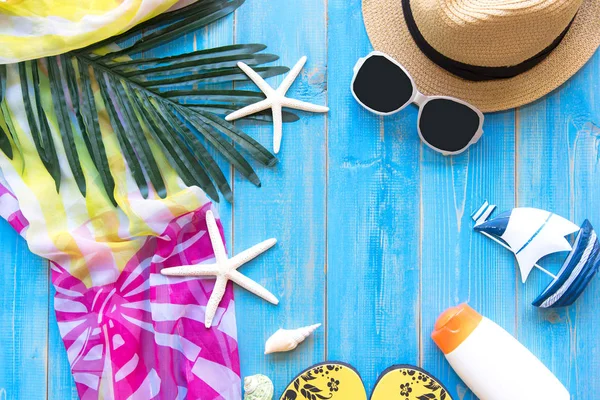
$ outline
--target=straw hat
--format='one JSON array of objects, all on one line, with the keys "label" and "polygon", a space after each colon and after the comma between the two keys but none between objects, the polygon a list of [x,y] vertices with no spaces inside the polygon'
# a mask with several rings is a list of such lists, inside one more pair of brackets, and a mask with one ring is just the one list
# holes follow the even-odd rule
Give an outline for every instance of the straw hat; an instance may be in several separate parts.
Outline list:
[{"label": "straw hat", "polygon": [[600,44],[600,0],[363,0],[363,15],[368,34],[375,49],[387,53],[402,63],[414,78],[419,89],[426,94],[447,95],[468,101],[485,112],[508,109],[534,101],[561,85],[585,64]]}]

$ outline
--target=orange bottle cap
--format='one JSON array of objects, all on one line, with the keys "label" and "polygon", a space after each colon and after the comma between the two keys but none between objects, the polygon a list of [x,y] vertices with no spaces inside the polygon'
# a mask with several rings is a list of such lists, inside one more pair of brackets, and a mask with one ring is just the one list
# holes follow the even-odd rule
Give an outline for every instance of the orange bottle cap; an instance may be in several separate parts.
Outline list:
[{"label": "orange bottle cap", "polygon": [[483,317],[464,302],[456,307],[452,307],[443,312],[438,318],[431,336],[436,345],[442,350],[444,354],[448,354],[457,348],[474,330],[479,324]]}]

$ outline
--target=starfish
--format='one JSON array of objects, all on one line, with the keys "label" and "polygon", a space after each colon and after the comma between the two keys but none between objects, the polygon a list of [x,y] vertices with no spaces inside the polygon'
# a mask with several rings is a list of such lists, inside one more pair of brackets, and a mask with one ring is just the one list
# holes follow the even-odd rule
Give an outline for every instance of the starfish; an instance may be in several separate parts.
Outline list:
[{"label": "starfish", "polygon": [[209,210],[206,214],[206,219],[209,235],[215,256],[215,263],[189,265],[162,269],[160,274],[171,276],[216,276],[216,282],[206,307],[205,320],[205,327],[209,329],[226,289],[227,282],[231,280],[252,293],[276,305],[280,302],[274,295],[261,285],[237,271],[239,267],[276,245],[276,239],[272,238],[255,245],[231,258],[227,256],[224,244],[221,238],[213,212]]},{"label": "starfish", "polygon": [[303,56],[292,69],[281,84],[275,91],[262,77],[246,64],[242,62],[237,63],[238,67],[255,83],[266,96],[266,99],[247,106],[232,113],[226,116],[226,121],[232,121],[267,109],[271,108],[273,117],[274,129],[274,135],[273,146],[275,154],[279,153],[282,136],[282,107],[306,111],[323,113],[329,111],[329,107],[321,106],[286,97],[286,93],[299,74],[306,62],[307,57]]}]

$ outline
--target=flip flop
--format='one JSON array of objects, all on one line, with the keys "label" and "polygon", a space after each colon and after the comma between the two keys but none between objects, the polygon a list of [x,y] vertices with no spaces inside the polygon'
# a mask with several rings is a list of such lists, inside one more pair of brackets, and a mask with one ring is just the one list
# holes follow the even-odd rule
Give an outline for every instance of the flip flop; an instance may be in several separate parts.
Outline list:
[{"label": "flip flop", "polygon": [[453,400],[448,391],[437,379],[427,372],[420,368],[409,365],[395,365],[385,370],[378,379],[375,387],[371,396],[371,400]]},{"label": "flip flop", "polygon": [[303,371],[295,378],[285,390],[280,400],[367,400],[367,395],[361,378],[357,371],[350,365],[338,362],[326,362],[317,364]]},{"label": "flip flop", "polygon": [[[313,366],[305,370],[295,377],[281,396],[280,400],[367,400],[366,390],[358,372],[350,365],[338,362],[325,362]],[[448,391],[437,379],[427,372],[417,367],[408,365],[395,365],[385,370],[378,379],[370,400],[453,400]]]}]

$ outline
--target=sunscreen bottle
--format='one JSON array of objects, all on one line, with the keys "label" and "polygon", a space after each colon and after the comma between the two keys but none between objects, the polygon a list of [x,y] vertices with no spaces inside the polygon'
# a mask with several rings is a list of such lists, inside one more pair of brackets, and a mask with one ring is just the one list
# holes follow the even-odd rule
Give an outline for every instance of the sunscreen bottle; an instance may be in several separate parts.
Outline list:
[{"label": "sunscreen bottle", "polygon": [[476,396],[483,400],[569,400],[570,396],[567,390],[551,372],[526,348],[505,330],[490,320],[482,316],[465,303],[458,306],[450,308],[440,315],[431,336],[459,377],[463,380]]}]

